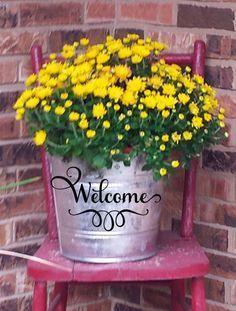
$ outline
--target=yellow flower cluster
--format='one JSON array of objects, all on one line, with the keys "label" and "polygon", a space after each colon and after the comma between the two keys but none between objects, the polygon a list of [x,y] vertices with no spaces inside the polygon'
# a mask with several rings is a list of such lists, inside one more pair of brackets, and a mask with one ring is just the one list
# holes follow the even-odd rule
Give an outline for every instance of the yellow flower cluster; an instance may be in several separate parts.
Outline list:
[{"label": "yellow flower cluster", "polygon": [[[14,105],[17,121],[25,116],[33,125],[38,124],[34,129],[35,136],[34,141],[37,146],[51,141],[50,147],[58,144],[67,145],[65,150],[69,150],[71,143],[71,156],[76,141],[84,141],[87,148],[95,146],[99,148],[111,158],[121,156],[120,150],[127,145],[139,142],[138,149],[145,153],[152,152],[154,160],[158,159],[160,153],[160,161],[163,165],[157,167],[153,165],[160,176],[167,175],[170,169],[177,168],[180,164],[179,160],[168,161],[171,150],[177,148],[186,150],[185,145],[202,145],[221,128],[225,127],[224,118],[224,109],[219,109],[214,90],[198,75],[191,75],[191,68],[187,66],[184,70],[176,64],[168,65],[159,55],[167,46],[150,38],[143,39],[135,34],[130,34],[121,40],[108,35],[104,44],[89,45],[89,41],[86,37],[71,45],[64,45],[60,58],[54,53],[49,56],[51,61],[43,65],[39,73],[30,75],[25,82],[27,89],[23,92]],[[189,152],[189,157],[193,155],[193,151]],[[57,136],[52,134],[61,131]],[[61,62],[61,57],[66,60]],[[193,147],[197,150],[201,147]]]}]

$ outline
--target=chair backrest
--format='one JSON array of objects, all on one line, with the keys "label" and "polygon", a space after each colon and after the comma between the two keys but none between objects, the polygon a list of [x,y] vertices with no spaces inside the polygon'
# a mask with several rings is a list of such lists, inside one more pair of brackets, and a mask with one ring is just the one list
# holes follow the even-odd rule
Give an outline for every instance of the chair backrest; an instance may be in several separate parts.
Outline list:
[{"label": "chair backrest", "polygon": [[[180,233],[183,238],[191,238],[193,231],[193,216],[195,201],[196,181],[197,159],[192,159],[189,169],[185,170],[184,188],[183,195],[183,202],[181,224]],[[163,57],[168,64],[174,63],[180,65],[191,66],[193,74],[197,74],[204,77],[205,61],[205,42],[199,40],[194,43],[193,53],[178,53],[162,54],[162,59]],[[55,211],[53,196],[53,193],[50,184],[50,170],[45,150],[42,146],[41,150],[42,170],[47,211],[49,238],[53,240],[57,238],[57,231]],[[40,70],[43,64],[44,60],[43,61],[42,47],[38,45],[34,45],[31,49],[31,59],[33,72],[36,73]]]}]

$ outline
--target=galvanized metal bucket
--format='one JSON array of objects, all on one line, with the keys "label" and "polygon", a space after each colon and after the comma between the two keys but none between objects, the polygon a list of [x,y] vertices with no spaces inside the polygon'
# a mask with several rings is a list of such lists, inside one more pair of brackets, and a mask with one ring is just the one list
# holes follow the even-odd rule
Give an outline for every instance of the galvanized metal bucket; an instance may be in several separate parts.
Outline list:
[{"label": "galvanized metal bucket", "polygon": [[159,229],[159,222],[162,203],[161,198],[163,186],[161,182],[157,183],[153,181],[151,172],[141,171],[144,161],[142,157],[136,158],[128,168],[120,162],[114,163],[112,169],[92,170],[78,158],[68,162],[63,162],[61,157],[49,157],[52,177],[51,184],[53,188],[61,253],[65,256],[72,259],[87,262],[104,263],[139,260],[153,256],[157,249],[157,240]]}]

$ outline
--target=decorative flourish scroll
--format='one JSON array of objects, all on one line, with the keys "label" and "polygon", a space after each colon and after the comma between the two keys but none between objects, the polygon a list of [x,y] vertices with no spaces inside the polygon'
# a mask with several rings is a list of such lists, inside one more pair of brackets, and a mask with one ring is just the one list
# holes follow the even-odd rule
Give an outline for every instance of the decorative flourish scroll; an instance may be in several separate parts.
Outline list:
[{"label": "decorative flourish scroll", "polygon": [[[111,231],[113,230],[115,225],[118,227],[123,227],[125,224],[125,218],[123,214],[126,213],[130,213],[135,214],[140,216],[144,216],[148,215],[149,211],[150,210],[146,209],[146,213],[142,214],[128,209],[124,209],[119,211],[117,210],[110,210],[112,211],[102,210],[88,209],[84,211],[76,213],[73,213],[70,208],[68,211],[70,215],[74,216],[78,216],[83,214],[92,213],[93,213],[92,219],[92,223],[94,227],[98,227],[103,226],[104,230],[107,231]],[[103,218],[101,214],[101,213],[105,213],[105,217]],[[116,215],[112,215],[112,213],[117,213]],[[110,219],[110,223],[109,225],[109,221]]]}]

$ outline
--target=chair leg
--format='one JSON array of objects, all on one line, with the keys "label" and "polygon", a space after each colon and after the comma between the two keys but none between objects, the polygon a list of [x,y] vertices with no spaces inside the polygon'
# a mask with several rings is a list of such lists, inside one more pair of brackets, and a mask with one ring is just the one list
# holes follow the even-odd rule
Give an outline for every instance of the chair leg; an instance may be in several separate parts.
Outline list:
[{"label": "chair leg", "polygon": [[46,311],[47,307],[47,282],[45,281],[36,281],[34,287],[33,299],[32,306],[32,311]]},{"label": "chair leg", "polygon": [[181,280],[173,280],[171,283],[171,310],[176,311],[183,311],[185,307],[185,287],[184,280],[180,279]]},{"label": "chair leg", "polygon": [[206,304],[205,293],[204,282],[204,278],[202,277],[192,278],[192,311],[197,311],[201,310],[202,311],[206,311]]},{"label": "chair leg", "polygon": [[59,294],[60,296],[60,297],[59,304],[58,302],[56,309],[55,307],[55,311],[66,311],[67,300],[68,284],[67,282],[56,282],[54,288],[53,297],[56,298]]}]

